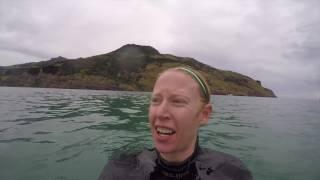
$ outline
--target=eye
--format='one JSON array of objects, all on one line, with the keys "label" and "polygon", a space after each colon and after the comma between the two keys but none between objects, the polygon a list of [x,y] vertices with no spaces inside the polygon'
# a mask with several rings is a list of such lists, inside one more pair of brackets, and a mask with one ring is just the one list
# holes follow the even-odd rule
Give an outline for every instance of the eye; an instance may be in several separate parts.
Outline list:
[{"label": "eye", "polygon": [[185,104],[186,104],[186,100],[185,100],[181,98],[176,98],[172,99],[172,102],[174,105],[181,106]]},{"label": "eye", "polygon": [[151,97],[151,104],[159,104],[161,102],[161,98],[159,97]]}]

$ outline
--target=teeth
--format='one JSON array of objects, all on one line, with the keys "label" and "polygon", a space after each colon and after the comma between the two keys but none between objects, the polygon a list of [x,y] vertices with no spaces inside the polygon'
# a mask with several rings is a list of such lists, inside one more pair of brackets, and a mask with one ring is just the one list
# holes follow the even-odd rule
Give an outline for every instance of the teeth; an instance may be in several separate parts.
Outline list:
[{"label": "teeth", "polygon": [[159,134],[163,134],[170,135],[174,133],[174,131],[170,129],[161,127],[159,127],[156,129]]}]

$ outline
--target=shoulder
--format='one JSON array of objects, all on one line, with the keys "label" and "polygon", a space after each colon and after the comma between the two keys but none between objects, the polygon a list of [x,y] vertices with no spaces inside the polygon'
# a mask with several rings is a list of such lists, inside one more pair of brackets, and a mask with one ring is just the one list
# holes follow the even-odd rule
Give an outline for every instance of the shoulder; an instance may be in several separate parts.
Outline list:
[{"label": "shoulder", "polygon": [[214,162],[214,163],[218,164],[226,162],[236,162],[240,163],[241,162],[240,159],[239,159],[232,155],[225,153],[221,152],[206,148],[201,148],[199,151],[198,158],[196,158],[202,161]]},{"label": "shoulder", "polygon": [[102,171],[100,175],[99,180],[117,180],[128,179],[132,180],[139,179],[143,179],[147,175],[149,171],[152,171],[154,165],[154,161],[155,153],[153,150],[143,150],[142,152],[130,154],[122,154],[118,156],[114,157],[111,158],[105,166]]},{"label": "shoulder", "polygon": [[251,173],[240,159],[233,156],[229,154],[209,149],[204,148],[200,150],[199,154],[196,160],[198,165],[199,173],[203,175],[203,176],[212,177],[219,177],[227,179],[238,180],[249,180],[253,179]]}]

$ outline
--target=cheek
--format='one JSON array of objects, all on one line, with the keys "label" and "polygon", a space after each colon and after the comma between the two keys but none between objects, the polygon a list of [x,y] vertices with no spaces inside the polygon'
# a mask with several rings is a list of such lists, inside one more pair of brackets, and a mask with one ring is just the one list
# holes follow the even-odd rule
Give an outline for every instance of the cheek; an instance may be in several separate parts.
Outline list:
[{"label": "cheek", "polygon": [[154,116],[154,112],[153,108],[150,107],[148,113],[148,120],[150,124],[151,125],[153,121],[155,114]]},{"label": "cheek", "polygon": [[198,114],[194,113],[194,111],[190,110],[182,112],[179,115],[179,121],[178,123],[181,128],[182,129],[193,132],[193,130],[197,129],[199,124],[197,118],[198,120]]}]

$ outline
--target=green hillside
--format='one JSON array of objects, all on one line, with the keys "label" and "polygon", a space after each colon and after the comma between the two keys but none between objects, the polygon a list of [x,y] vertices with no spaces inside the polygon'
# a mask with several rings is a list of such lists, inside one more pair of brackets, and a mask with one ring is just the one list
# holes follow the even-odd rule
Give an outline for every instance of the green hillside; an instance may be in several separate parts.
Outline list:
[{"label": "green hillside", "polygon": [[191,58],[179,57],[167,54],[160,54],[154,47],[129,44],[109,53],[86,58],[68,59],[61,57],[54,58],[47,61],[9,66],[4,67],[0,67],[0,86],[44,87],[49,88],[95,89],[136,91],[151,91],[155,80],[159,72],[167,68],[185,65],[190,66],[200,71],[208,80],[212,90],[213,94],[247,96],[275,97],[275,94],[270,90],[262,86],[261,82],[235,72],[220,70],[199,62]]}]

